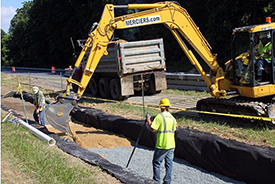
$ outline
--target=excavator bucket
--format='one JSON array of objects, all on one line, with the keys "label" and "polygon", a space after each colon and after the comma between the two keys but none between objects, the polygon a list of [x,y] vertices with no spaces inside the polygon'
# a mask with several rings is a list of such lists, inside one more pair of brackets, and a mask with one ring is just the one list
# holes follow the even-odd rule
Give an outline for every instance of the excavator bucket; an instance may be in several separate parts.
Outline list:
[{"label": "excavator bucket", "polygon": [[61,132],[68,133],[72,135],[72,133],[69,126],[70,118],[69,114],[72,109],[74,108],[75,104],[73,100],[69,99],[60,99],[55,103],[49,104],[46,109],[45,112],[45,118],[47,123],[48,123],[54,128],[61,131]]}]

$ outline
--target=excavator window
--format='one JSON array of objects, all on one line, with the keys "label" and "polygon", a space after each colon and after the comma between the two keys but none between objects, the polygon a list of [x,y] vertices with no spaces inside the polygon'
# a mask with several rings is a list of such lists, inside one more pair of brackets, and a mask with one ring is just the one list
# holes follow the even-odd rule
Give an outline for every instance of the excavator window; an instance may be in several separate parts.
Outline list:
[{"label": "excavator window", "polygon": [[235,33],[232,45],[233,69],[234,67],[234,83],[240,85],[251,85],[251,77],[252,79],[251,71],[253,70],[250,59],[251,57],[251,52],[250,41],[251,43],[250,34],[247,32],[240,32],[236,34]]},{"label": "excavator window", "polygon": [[256,42],[252,45],[256,45],[254,47],[254,60],[255,76],[256,82],[258,85],[262,85],[270,83],[272,80],[272,67],[273,65],[271,61],[272,61],[272,54],[271,56],[272,49],[272,45],[271,40],[272,42],[271,35],[271,31],[261,31],[254,34],[256,35],[259,41]]},{"label": "excavator window", "polygon": [[[232,51],[234,74],[234,83],[238,85],[253,87],[253,86],[264,85],[275,82],[275,71],[274,47],[270,48],[275,43],[274,38],[274,31],[272,39],[271,38],[271,31],[263,31],[254,33],[244,32],[239,32],[235,34],[232,46]],[[263,46],[259,46],[268,43],[270,44],[273,39],[273,44],[269,45],[269,50],[265,51],[265,56],[258,53],[263,52]],[[263,41],[265,37],[266,41],[267,42],[263,42]],[[260,59],[262,63],[259,64]]]}]

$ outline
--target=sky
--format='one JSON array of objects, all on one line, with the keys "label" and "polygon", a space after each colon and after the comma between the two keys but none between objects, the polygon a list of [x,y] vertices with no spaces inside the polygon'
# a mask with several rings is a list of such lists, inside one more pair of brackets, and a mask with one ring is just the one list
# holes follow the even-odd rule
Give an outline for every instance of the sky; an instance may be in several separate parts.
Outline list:
[{"label": "sky", "polygon": [[12,19],[16,12],[16,9],[24,7],[23,6],[22,2],[29,1],[27,0],[1,0],[1,29],[3,29],[7,34],[9,28],[11,19]]}]

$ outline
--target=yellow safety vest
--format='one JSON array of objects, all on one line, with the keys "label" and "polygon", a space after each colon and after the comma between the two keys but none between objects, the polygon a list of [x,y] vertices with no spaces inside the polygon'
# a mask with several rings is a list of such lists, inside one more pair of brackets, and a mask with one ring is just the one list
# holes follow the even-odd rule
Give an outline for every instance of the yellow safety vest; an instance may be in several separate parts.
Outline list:
[{"label": "yellow safety vest", "polygon": [[[265,53],[269,53],[271,50],[272,46],[271,42],[269,42],[265,45],[264,45],[261,43],[259,44],[258,49],[259,54]],[[263,58],[269,62],[271,61],[271,54],[267,54],[269,55],[265,54]]]},{"label": "yellow safety vest", "polygon": [[156,138],[157,136],[156,144],[156,148],[161,149],[168,149],[175,148],[175,138],[174,134],[176,130],[177,123],[174,117],[168,112],[164,112],[157,115],[151,125],[151,129],[152,128],[156,130]]}]

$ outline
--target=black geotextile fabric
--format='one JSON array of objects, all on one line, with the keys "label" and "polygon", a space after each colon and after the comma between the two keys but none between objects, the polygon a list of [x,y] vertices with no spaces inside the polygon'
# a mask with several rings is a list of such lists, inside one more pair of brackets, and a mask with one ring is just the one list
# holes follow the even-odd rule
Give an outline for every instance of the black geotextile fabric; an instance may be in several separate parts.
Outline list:
[{"label": "black geotextile fabric", "polygon": [[90,151],[79,146],[74,142],[73,142],[68,139],[61,138],[54,134],[49,135],[54,138],[56,140],[56,144],[60,149],[69,154],[81,159],[90,164],[94,165],[99,166],[113,176],[119,180],[124,183],[134,184],[138,184],[142,183],[147,184],[154,184],[155,182],[154,180],[142,177],[137,175],[123,167],[110,163],[109,161],[103,158],[98,154]]},{"label": "black geotextile fabric", "polygon": [[[23,91],[22,93],[23,97],[24,100],[33,104],[34,100],[34,96],[31,94],[27,92]],[[21,100],[21,94],[19,92],[13,91],[11,91],[9,92],[4,95],[3,94],[3,98],[12,97],[16,98],[20,98]],[[45,100],[47,104],[51,103],[46,99],[47,100]]]},{"label": "black geotextile fabric", "polygon": [[188,161],[193,164],[201,167],[209,171],[217,172],[232,178],[250,183],[274,183],[275,179],[275,149],[270,147],[253,146],[233,140],[223,139],[215,135],[194,130],[186,129],[178,129],[176,135],[176,146],[175,155]]},{"label": "black geotextile fabric", "polygon": [[[175,156],[186,160],[193,164],[211,172],[216,172],[227,176],[231,178],[249,183],[274,183],[275,179],[275,148],[267,147],[254,146],[232,140],[224,139],[212,134],[189,129],[178,128],[176,132],[176,145]],[[145,121],[129,120],[122,117],[112,115],[108,115],[99,110],[89,108],[77,107],[73,109],[71,114],[74,119],[83,123],[91,125],[96,128],[107,130],[114,133],[121,134],[133,140],[137,140],[140,131]],[[148,126],[146,126],[140,139],[139,144],[152,148],[154,148],[155,138],[154,134],[150,131]]]}]

